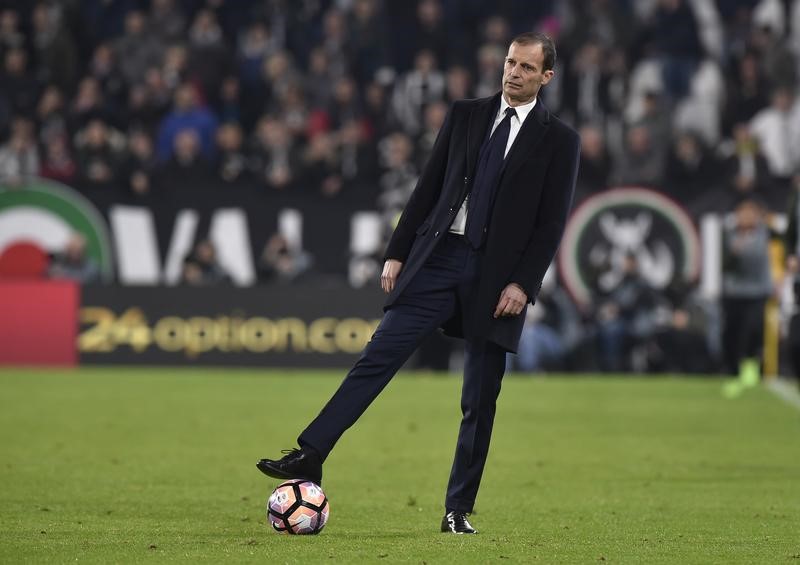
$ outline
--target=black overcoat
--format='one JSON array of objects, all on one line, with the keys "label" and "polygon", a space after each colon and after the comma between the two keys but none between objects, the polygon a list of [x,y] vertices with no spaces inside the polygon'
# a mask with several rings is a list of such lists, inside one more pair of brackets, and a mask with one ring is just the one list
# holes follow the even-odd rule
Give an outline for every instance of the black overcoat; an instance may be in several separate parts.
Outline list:
[{"label": "black overcoat", "polygon": [[[495,319],[493,314],[501,293],[507,284],[514,282],[522,287],[531,303],[535,302],[545,273],[557,250],[571,205],[579,162],[580,140],[576,132],[549,112],[538,100],[521,128],[505,160],[488,226],[484,254],[474,299],[456,308],[456,315],[442,326],[448,335],[471,338],[485,338],[510,351],[516,351],[525,316],[524,310],[520,315]],[[500,92],[493,97],[455,102],[450,109],[436,140],[432,153],[404,210],[387,248],[385,258],[398,260],[404,263],[394,289],[387,298],[385,309],[390,308],[407,284],[428,258],[436,244],[447,231],[471,186],[480,148],[499,108]]]}]

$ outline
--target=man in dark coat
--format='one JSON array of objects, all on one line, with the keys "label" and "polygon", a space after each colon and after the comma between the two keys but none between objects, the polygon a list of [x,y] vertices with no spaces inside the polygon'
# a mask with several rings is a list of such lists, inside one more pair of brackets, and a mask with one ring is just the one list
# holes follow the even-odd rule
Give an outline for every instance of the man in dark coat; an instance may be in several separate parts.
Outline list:
[{"label": "man in dark coat", "polygon": [[447,334],[465,337],[466,352],[462,401],[463,416],[445,502],[442,532],[476,533],[466,518],[473,508],[488,451],[497,398],[505,366],[505,353],[516,350],[528,303],[533,303],[560,241],[572,199],[581,145],[577,133],[550,113],[537,98],[538,91],[552,79],[556,52],[552,40],[543,34],[525,33],[512,40],[504,66],[502,92],[484,99],[458,101],[453,104],[440,131],[429,160],[389,242],[380,285],[388,294],[384,318],[359,359],[331,400],[298,439],[300,447],[279,460],[262,459],[256,466],[264,473],[277,478],[301,478],[321,482],[322,464],[343,432],[357,420],[427,334],[442,326]]}]

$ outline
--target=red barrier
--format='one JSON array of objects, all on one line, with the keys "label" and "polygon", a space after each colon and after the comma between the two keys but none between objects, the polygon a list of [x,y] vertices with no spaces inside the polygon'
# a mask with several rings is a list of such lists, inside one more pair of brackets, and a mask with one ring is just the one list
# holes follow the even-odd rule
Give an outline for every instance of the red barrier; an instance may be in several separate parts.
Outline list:
[{"label": "red barrier", "polygon": [[77,364],[76,334],[78,325],[77,316],[80,298],[79,285],[70,281],[8,281],[0,281],[0,364],[12,365],[51,365],[72,366]]}]

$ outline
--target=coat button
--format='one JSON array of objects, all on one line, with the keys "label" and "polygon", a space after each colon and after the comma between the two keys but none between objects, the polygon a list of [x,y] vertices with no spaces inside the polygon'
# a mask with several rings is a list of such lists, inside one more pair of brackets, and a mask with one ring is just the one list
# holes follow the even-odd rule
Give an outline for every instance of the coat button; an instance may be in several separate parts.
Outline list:
[{"label": "coat button", "polygon": [[434,234],[434,237],[438,237],[438,236],[440,232],[438,231],[437,230]]}]

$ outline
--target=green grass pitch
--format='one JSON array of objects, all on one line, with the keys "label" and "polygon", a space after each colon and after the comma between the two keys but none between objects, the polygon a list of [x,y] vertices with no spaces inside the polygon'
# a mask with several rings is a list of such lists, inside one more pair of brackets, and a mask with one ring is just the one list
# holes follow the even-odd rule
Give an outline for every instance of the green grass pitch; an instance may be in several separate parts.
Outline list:
[{"label": "green grass pitch", "polygon": [[721,397],[721,380],[677,378],[507,378],[501,395],[491,452],[473,520],[479,536],[452,536],[439,533],[443,497],[459,419],[460,378],[404,374],[395,379],[357,425],[346,434],[326,464],[324,486],[331,503],[331,520],[320,536],[278,536],[265,522],[265,501],[278,482],[262,476],[253,464],[294,444],[296,434],[339,384],[341,373],[103,368],[71,371],[0,371],[0,563],[162,563],[166,562],[371,563],[800,563],[800,413],[762,388],[750,389],[733,401]]}]

